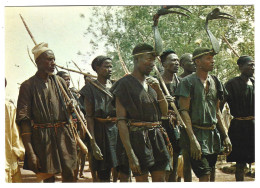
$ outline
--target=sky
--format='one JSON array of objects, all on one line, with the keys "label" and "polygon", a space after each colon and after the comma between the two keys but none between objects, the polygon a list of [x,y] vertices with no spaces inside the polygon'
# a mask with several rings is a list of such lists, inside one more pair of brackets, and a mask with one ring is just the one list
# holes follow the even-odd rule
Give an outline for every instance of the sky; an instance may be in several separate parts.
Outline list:
[{"label": "sky", "polygon": [[[77,51],[85,52],[90,51],[89,38],[82,36],[89,24],[89,18],[91,15],[92,6],[68,6],[68,5],[98,4],[108,4],[103,1],[97,0],[91,2],[76,0],[72,1],[50,0],[41,1],[41,5],[51,5],[40,7],[39,1],[20,0],[1,0],[0,13],[1,44],[0,67],[0,74],[5,76],[8,83],[5,92],[0,92],[1,97],[2,115],[3,113],[3,101],[4,97],[12,99],[16,104],[19,90],[18,88],[21,83],[35,74],[36,69],[30,60],[27,51],[28,45],[30,52],[34,45],[23,24],[19,16],[20,13],[25,20],[33,35],[37,43],[44,42],[48,43],[50,49],[52,49],[56,57],[56,63],[65,67],[67,62],[73,60],[86,72],[90,72],[95,74],[91,68],[90,63],[97,55],[105,55],[105,51],[102,47],[92,56],[88,56],[84,57],[77,55]],[[202,4],[256,4],[256,20],[258,23],[259,15],[257,0],[237,1],[216,0],[212,1],[205,0],[199,1],[195,0],[169,1],[161,1],[150,0],[142,1],[133,0],[131,1],[109,1],[109,4],[135,5],[168,4],[183,4],[181,5]],[[71,72],[73,81],[76,83],[80,77],[80,88],[84,85],[83,76]],[[256,42],[256,67],[258,67],[257,63],[258,57],[258,49],[259,43]],[[256,41],[258,41],[258,24],[256,24]],[[4,160],[0,160],[0,168],[4,165]],[[86,16],[83,20],[80,16],[81,12]],[[69,67],[77,70],[71,63]],[[0,86],[4,90],[3,81]],[[82,60],[88,61],[86,65]],[[30,6],[37,6],[39,7],[27,7]],[[67,5],[67,6],[57,6],[58,5]],[[255,99],[257,104],[258,98]],[[4,134],[4,130],[0,131]]]},{"label": "sky", "polygon": [[[37,43],[44,42],[48,43],[50,49],[52,49],[55,55],[57,64],[66,67],[66,63],[72,60],[78,64],[85,72],[89,72],[95,74],[90,65],[91,61],[98,55],[105,54],[105,52],[102,48],[95,52],[95,54],[91,56],[81,56],[77,55],[78,50],[84,53],[90,50],[89,37],[84,37],[83,34],[88,26],[89,24],[89,16],[91,15],[93,7],[91,6],[59,6],[57,7],[5,7],[5,76],[7,80],[6,96],[7,96],[13,100],[17,100],[19,84],[31,77],[36,72],[36,68],[30,60],[27,50],[27,46],[28,46],[32,59],[33,57],[31,50],[34,46],[33,42],[26,30],[24,25],[21,20],[19,14],[22,15]],[[71,73],[74,84],[78,87],[77,81],[80,79],[80,88],[83,86],[84,82],[82,75],[75,73]],[[78,70],[72,63],[68,63],[69,67],[73,69]],[[84,14],[86,18],[81,18],[79,14]],[[85,63],[81,60],[88,61]]]}]

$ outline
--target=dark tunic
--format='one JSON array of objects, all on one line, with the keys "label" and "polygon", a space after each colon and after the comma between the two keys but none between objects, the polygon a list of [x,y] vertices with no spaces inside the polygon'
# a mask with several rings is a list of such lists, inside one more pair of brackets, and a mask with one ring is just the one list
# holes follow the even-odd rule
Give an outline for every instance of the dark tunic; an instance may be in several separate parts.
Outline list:
[{"label": "dark tunic", "polygon": [[[19,93],[17,108],[16,123],[20,126],[23,120],[31,121],[35,124],[41,124],[63,122],[68,122],[63,108],[52,76],[48,80],[48,88],[43,80],[38,77],[36,72],[34,76],[22,83]],[[68,124],[64,126],[56,128],[32,128],[32,145],[35,153],[39,159],[41,167],[40,172],[49,173],[58,173],[65,169],[76,169],[76,143]],[[64,80],[59,77],[57,77],[66,89]],[[28,170],[26,158],[24,168]]]},{"label": "dark tunic", "polygon": [[[191,120],[192,124],[200,126],[209,127],[217,123],[216,110],[217,100],[223,100],[223,98],[226,93],[225,89],[221,83],[217,78],[210,75],[208,76],[209,88],[208,93],[205,93],[204,87],[198,76],[194,73],[183,78],[179,84],[175,94],[176,96],[191,97],[189,113]],[[194,134],[201,146],[202,154],[206,155],[211,154],[218,154],[221,150],[221,142],[220,135],[217,129],[213,130],[205,130],[192,127]],[[187,135],[183,134],[182,138],[180,140],[182,147],[189,148],[189,144]]]},{"label": "dark tunic", "polygon": [[[115,96],[119,99],[120,103],[123,105],[127,112],[127,117],[129,120],[149,122],[156,122],[160,120],[161,113],[159,107],[157,100],[157,95],[155,91],[148,85],[148,91],[146,91],[140,82],[136,78],[131,75],[128,75],[118,80],[111,89],[111,90]],[[162,164],[163,163],[168,164],[170,156],[167,150],[164,139],[162,134],[158,128],[149,129],[138,129],[134,130],[132,125],[129,128],[129,134],[131,145],[137,158],[138,158],[141,170],[147,169],[158,163]],[[128,159],[125,151],[123,147],[118,147],[118,157],[120,165],[128,166]]]},{"label": "dark tunic", "polygon": [[[174,129],[172,124],[171,124],[169,119],[165,119],[167,120],[162,120],[162,125],[165,129],[169,137],[169,139],[171,143],[173,148],[173,152],[178,155],[180,154],[181,148],[179,146],[180,132],[179,125],[176,124],[178,122],[173,122],[175,123],[174,127]],[[174,96],[175,92],[177,88],[178,83],[177,83],[175,79],[175,82],[171,83],[167,83],[165,84],[171,96]],[[169,103],[169,110],[173,110],[173,108],[172,108]],[[177,99],[175,102],[176,107],[177,105],[178,107],[177,103]],[[176,79],[180,80],[179,78]]]},{"label": "dark tunic", "polygon": [[[229,129],[228,133],[232,144],[232,150],[231,154],[227,158],[227,162],[231,162],[250,163],[255,162],[255,120],[240,120],[232,119]],[[255,94],[254,92],[255,84],[253,79],[251,79],[253,85],[248,85],[244,82],[240,76],[232,79],[228,81],[225,85],[227,90],[228,90],[228,94],[227,101],[229,105],[231,114],[234,118],[239,117],[246,117],[255,115]]]},{"label": "dark tunic", "polygon": [[[101,118],[114,117],[116,116],[115,109],[111,103],[112,99],[106,94],[88,82],[81,90],[80,92],[83,102],[87,99],[89,103],[93,105],[92,114],[87,114],[85,115],[94,118],[94,130],[95,138],[96,142],[100,149],[103,156],[103,160],[97,160],[92,156],[93,162],[93,170],[103,170],[117,166],[116,148],[118,132],[117,128],[116,123],[111,122],[105,123],[95,120],[95,117]],[[94,82],[102,87],[103,87],[96,79]]]}]

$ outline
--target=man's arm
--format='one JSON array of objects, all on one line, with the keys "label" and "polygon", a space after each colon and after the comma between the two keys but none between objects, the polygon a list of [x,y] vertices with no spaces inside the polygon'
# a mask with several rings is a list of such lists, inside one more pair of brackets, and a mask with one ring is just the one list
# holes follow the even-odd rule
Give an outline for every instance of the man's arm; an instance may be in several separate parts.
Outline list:
[{"label": "man's arm", "polygon": [[228,156],[231,153],[232,149],[232,145],[228,136],[227,132],[228,132],[225,127],[224,124],[224,123],[221,112],[220,111],[220,102],[218,99],[216,111],[217,112],[216,114],[217,120],[218,118],[217,129],[218,129],[220,133],[222,138],[223,138],[223,143],[226,148],[226,151],[225,151]]},{"label": "man's arm", "polygon": [[127,125],[126,119],[127,113],[125,109],[122,105],[117,97],[116,98],[116,112],[118,121],[117,125],[119,130],[119,134],[122,142],[127,154],[129,162],[130,167],[132,171],[137,173],[141,173],[140,166],[137,158],[132,148],[130,141],[129,135],[129,131]]},{"label": "man's arm", "polygon": [[89,101],[89,100],[85,98],[85,107],[87,116],[86,117],[88,129],[93,139],[91,141],[90,139],[92,149],[93,151],[92,150],[94,157],[98,160],[103,160],[102,156],[103,156],[100,150],[100,149],[96,143],[95,138],[94,129],[94,125],[93,110],[94,112],[93,106]]},{"label": "man's arm", "polygon": [[25,148],[26,154],[28,157],[28,162],[29,170],[30,168],[33,172],[38,173],[40,166],[39,160],[34,151],[32,145],[31,139],[32,133],[30,120],[24,120],[22,121],[21,122],[21,134],[23,143]]},{"label": "man's arm", "polygon": [[184,97],[180,96],[179,99],[179,103],[180,107],[181,115],[185,124],[186,124],[186,131],[190,141],[190,149],[191,157],[197,160],[200,159],[201,159],[201,148],[199,143],[197,140],[196,136],[195,136],[192,128],[192,124],[190,116],[188,112],[190,107],[190,97]]},{"label": "man's arm", "polygon": [[160,111],[161,109],[162,116],[167,116],[168,112],[168,103],[159,84],[159,81],[155,78],[151,77],[147,77],[149,78],[146,78],[146,80],[150,86],[154,89],[157,95],[157,99],[159,103]]}]

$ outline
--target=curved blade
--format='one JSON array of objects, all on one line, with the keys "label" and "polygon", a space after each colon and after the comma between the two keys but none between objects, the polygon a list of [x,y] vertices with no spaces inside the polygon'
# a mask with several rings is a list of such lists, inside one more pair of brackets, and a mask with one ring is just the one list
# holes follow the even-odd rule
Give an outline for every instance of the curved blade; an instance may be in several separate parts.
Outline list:
[{"label": "curved blade", "polygon": [[167,6],[161,6],[166,9],[175,8],[179,8],[184,10],[190,13],[192,12],[187,9],[181,6],[175,5],[169,6],[165,5]]},{"label": "curved blade", "polygon": [[220,50],[220,46],[217,40],[211,32],[210,30],[207,30],[207,33],[209,37],[212,44],[212,47],[215,53],[218,54]]},{"label": "curved blade", "polygon": [[169,11],[168,14],[174,13],[177,14],[182,15],[187,17],[191,17],[190,16],[184,13],[175,11]]},{"label": "curved blade", "polygon": [[158,56],[162,53],[163,49],[162,39],[159,32],[158,27],[159,26],[153,26],[154,35],[155,45],[155,50],[156,56]]}]

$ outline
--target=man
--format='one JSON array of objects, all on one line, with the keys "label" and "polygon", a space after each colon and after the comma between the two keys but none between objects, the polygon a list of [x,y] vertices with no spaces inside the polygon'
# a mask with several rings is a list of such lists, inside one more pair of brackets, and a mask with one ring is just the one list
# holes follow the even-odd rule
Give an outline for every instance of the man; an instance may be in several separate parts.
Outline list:
[{"label": "man", "polygon": [[[70,82],[71,78],[69,74],[68,73],[63,71],[59,71],[58,73],[57,71],[57,75],[64,79],[65,82],[69,91],[69,93],[73,101],[75,98],[75,103],[77,106],[78,104],[80,108],[78,109],[82,109],[79,102],[79,96],[78,92],[75,87],[70,88]],[[77,168],[74,173],[75,180],[78,180],[78,175],[79,169],[80,167],[80,177],[83,176],[83,171],[85,163],[86,154],[85,154],[81,151],[80,147],[77,147]],[[72,115],[73,121],[77,129],[78,134],[83,141],[85,138],[85,132],[82,128],[80,122],[77,117],[75,113],[73,111]],[[82,113],[82,117],[84,116],[82,112],[81,111],[78,113]]]},{"label": "man", "polygon": [[[192,54],[188,53],[186,53],[182,55],[180,59],[180,65],[183,69],[183,73],[178,77],[183,78],[191,74],[196,71],[196,67],[194,62],[192,60]],[[183,171],[184,181],[187,182],[191,182],[192,180],[192,176],[190,160],[189,151],[185,150],[185,148],[182,148],[183,162]],[[181,129],[181,132],[186,130]]]},{"label": "man", "polygon": [[130,167],[137,182],[148,182],[148,172],[150,172],[152,177],[152,182],[161,182],[165,181],[165,176],[166,170],[169,170],[169,161],[170,157],[163,136],[160,120],[161,115],[166,116],[168,109],[168,105],[157,80],[152,78],[148,79],[151,85],[147,85],[146,80],[154,66],[155,56],[153,47],[147,44],[139,44],[133,49],[134,69],[132,73],[125,76],[116,82],[111,90],[115,96],[117,119],[117,123],[122,144],[118,151],[118,157],[120,169],[120,178],[130,176],[129,167]]},{"label": "man", "polygon": [[254,74],[254,68],[255,64],[253,58],[249,56],[240,56],[237,62],[241,75],[230,80],[225,84],[226,88],[228,92],[227,102],[230,108],[231,115],[234,117],[231,122],[228,133],[232,143],[233,149],[231,153],[227,158],[227,162],[236,162],[236,171],[235,175],[236,181],[244,181],[244,170],[246,166],[246,163],[251,163],[255,162],[255,116],[254,118],[255,110],[255,96],[254,92],[255,84],[253,76]]},{"label": "man", "polygon": [[190,149],[190,160],[192,168],[195,174],[199,179],[199,181],[215,181],[215,165],[217,160],[217,156],[221,151],[221,141],[220,134],[227,152],[228,154],[231,150],[231,144],[223,124],[221,117],[221,113],[219,109],[219,103],[224,97],[226,91],[217,78],[209,75],[209,72],[213,70],[214,64],[214,51],[207,48],[197,48],[193,53],[193,60],[196,65],[196,73],[183,78],[178,86],[175,96],[179,96],[179,104],[182,117],[187,127],[186,129],[187,135],[182,135],[182,139],[186,139],[186,144]]},{"label": "man", "polygon": [[192,60],[192,54],[188,53],[186,53],[182,55],[180,59],[180,65],[183,69],[183,73],[178,77],[184,78],[184,77],[189,75],[196,71],[196,67],[194,62]]},{"label": "man", "polygon": [[92,166],[92,170],[97,171],[98,181],[103,182],[110,182],[111,169],[117,166],[116,149],[118,130],[116,124],[115,113],[115,109],[111,104],[112,98],[107,94],[112,85],[109,79],[110,79],[112,72],[112,62],[111,58],[104,56],[97,56],[92,62],[92,66],[93,70],[97,72],[97,80],[93,81],[101,88],[98,88],[90,83],[88,83],[81,89],[80,93],[83,98],[85,106],[86,112],[86,118],[88,126],[89,131],[93,138],[91,141],[91,146],[92,154],[90,158]]},{"label": "man", "polygon": [[58,88],[57,80],[63,84],[64,89],[67,89],[64,80],[59,77],[55,77],[52,75],[55,69],[55,57],[53,51],[49,49],[47,43],[40,43],[33,48],[32,51],[38,69],[35,75],[22,83],[19,94],[18,99],[16,121],[21,128],[21,134],[26,153],[25,158],[24,168],[33,171],[38,176],[49,177],[43,181],[46,182],[55,182],[54,174],[61,173],[63,182],[73,182],[74,171],[76,168],[76,144],[67,113],[68,110],[64,104],[61,96],[61,92]]},{"label": "man", "polygon": [[[162,117],[162,125],[165,129],[168,135],[173,148],[173,169],[169,172],[168,172],[166,177],[166,181],[172,182],[176,182],[177,180],[178,156],[179,158],[180,153],[180,149],[178,141],[179,141],[180,135],[179,126],[176,120],[176,116],[171,106],[169,104],[169,111],[168,116],[164,117]],[[164,71],[162,75],[162,77],[171,96],[174,96],[179,80],[175,75],[178,71],[179,67],[179,59],[176,53],[172,50],[165,50],[160,57]]]},{"label": "man", "polygon": [[[5,106],[5,158],[6,156],[5,163],[5,179],[6,183],[21,183],[22,179],[19,164],[18,165],[19,160],[24,160],[24,147],[20,136],[19,133],[20,132],[15,121],[15,115],[16,109],[13,102],[10,99],[8,100],[6,95]],[[5,81],[5,88],[7,84],[6,78]]]}]

